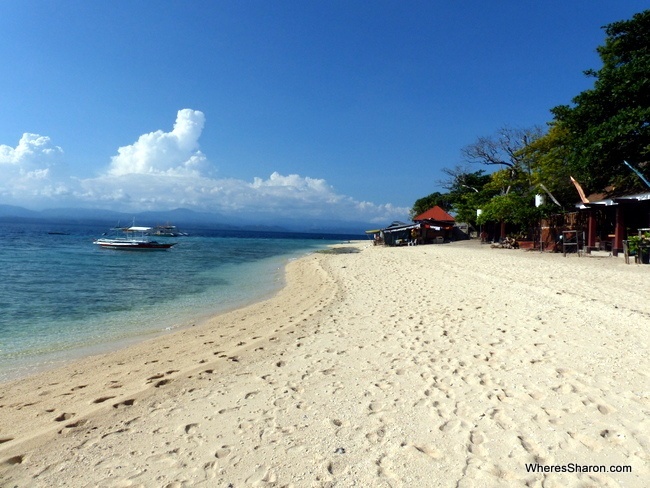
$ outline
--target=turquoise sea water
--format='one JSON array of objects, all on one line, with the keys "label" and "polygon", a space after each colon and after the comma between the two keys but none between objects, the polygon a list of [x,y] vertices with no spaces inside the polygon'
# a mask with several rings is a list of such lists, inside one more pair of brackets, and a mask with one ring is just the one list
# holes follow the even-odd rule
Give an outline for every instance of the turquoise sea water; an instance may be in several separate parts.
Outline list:
[{"label": "turquoise sea water", "polygon": [[359,237],[347,236],[282,233],[257,233],[180,229],[190,231],[190,236],[167,239],[178,243],[169,251],[133,252],[100,249],[91,242],[106,231],[105,227],[94,225],[42,223],[0,223],[0,382],[34,372],[80,356],[108,350],[177,327],[187,326],[209,315],[241,306],[269,296],[282,286],[283,266],[291,259],[334,243]]}]

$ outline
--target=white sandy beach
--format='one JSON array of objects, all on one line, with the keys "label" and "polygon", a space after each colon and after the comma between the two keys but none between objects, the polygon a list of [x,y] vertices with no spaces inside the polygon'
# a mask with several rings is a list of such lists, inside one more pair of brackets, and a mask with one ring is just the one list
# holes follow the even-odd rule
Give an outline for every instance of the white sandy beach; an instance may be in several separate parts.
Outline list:
[{"label": "white sandy beach", "polygon": [[[286,487],[646,487],[650,478],[650,396],[649,390],[650,265],[626,265],[621,258],[602,258],[495,249],[472,242],[400,248],[373,247],[363,242],[348,244],[359,253],[315,254],[288,264],[287,286],[271,299],[124,350],[92,358],[2,386],[0,397],[0,485],[26,487],[191,487],[267,486]],[[630,466],[628,473],[527,473],[526,462],[547,467]]]}]

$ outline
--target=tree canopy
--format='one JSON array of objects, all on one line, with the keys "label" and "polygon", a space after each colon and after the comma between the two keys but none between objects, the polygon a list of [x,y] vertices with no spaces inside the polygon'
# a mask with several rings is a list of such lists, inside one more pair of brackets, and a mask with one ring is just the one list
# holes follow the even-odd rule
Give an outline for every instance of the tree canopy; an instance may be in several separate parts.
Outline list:
[{"label": "tree canopy", "polygon": [[[460,150],[467,163],[500,168],[488,175],[482,170],[473,172],[461,167],[442,170],[451,178],[441,184],[449,193],[436,192],[415,202],[413,216],[437,204],[456,215],[457,220],[477,224],[476,209],[483,209],[479,222],[493,221],[508,222],[524,228],[542,216],[561,211],[560,207],[571,208],[578,198],[569,176],[573,176],[590,192],[606,192],[612,190],[617,194],[648,189],[626,165],[625,160],[646,174],[650,168],[650,10],[646,10],[627,20],[611,23],[603,28],[606,34],[604,44],[596,48],[603,65],[600,69],[585,71],[586,76],[594,78],[594,86],[575,96],[570,105],[561,105],[550,109],[553,118],[545,131],[538,127],[526,129],[500,128],[493,136],[484,136]],[[545,192],[561,205],[552,204],[535,208],[534,195]]]},{"label": "tree canopy", "polygon": [[427,210],[436,206],[440,206],[443,210],[448,211],[452,209],[452,203],[449,198],[448,194],[443,194],[439,192],[435,192],[427,196],[419,199],[414,204],[410,211],[410,219],[426,211]]},{"label": "tree canopy", "polygon": [[[552,109],[556,131],[552,136],[559,147],[564,148],[561,157],[565,160],[566,166],[590,191],[602,191],[611,186],[616,187],[618,191],[642,189],[641,181],[623,164],[624,159],[636,166],[647,161],[650,153],[650,9],[633,16],[630,20],[615,22],[604,27],[607,36],[603,45],[596,48],[603,64],[599,71],[589,70],[584,74],[595,78],[594,87],[579,94],[573,100],[573,106],[561,105]],[[550,151],[557,151],[557,146]]]}]

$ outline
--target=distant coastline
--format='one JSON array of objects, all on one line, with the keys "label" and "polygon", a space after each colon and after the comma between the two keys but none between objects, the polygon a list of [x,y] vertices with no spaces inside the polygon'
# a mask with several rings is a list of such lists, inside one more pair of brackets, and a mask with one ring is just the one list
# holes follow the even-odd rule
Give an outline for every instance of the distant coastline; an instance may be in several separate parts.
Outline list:
[{"label": "distant coastline", "polygon": [[39,223],[55,221],[72,224],[93,224],[114,226],[118,222],[124,224],[134,222],[144,225],[161,225],[170,222],[177,226],[239,231],[319,233],[363,236],[364,230],[377,225],[366,222],[352,222],[322,219],[275,218],[271,216],[232,215],[228,216],[180,208],[168,210],[137,212],[131,213],[97,209],[75,208],[56,208],[37,211],[17,206],[0,204],[0,222],[22,222],[29,221]]}]

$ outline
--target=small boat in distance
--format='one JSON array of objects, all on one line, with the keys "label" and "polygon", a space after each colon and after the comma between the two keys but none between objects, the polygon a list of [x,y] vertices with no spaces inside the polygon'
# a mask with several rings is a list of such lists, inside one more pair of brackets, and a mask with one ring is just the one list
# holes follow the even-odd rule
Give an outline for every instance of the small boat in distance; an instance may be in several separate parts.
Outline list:
[{"label": "small boat in distance", "polygon": [[171,248],[176,243],[165,243],[152,240],[148,237],[148,233],[153,228],[149,227],[141,227],[131,226],[133,227],[118,228],[125,233],[125,237],[121,237],[107,238],[103,237],[96,240],[92,243],[101,247],[101,248],[108,249],[134,251],[142,251],[165,250]]},{"label": "small boat in distance", "polygon": [[186,236],[189,234],[182,232],[178,231],[177,227],[173,225],[168,224],[164,225],[158,225],[152,228],[152,230],[147,234],[151,235],[169,237],[175,237]]}]

